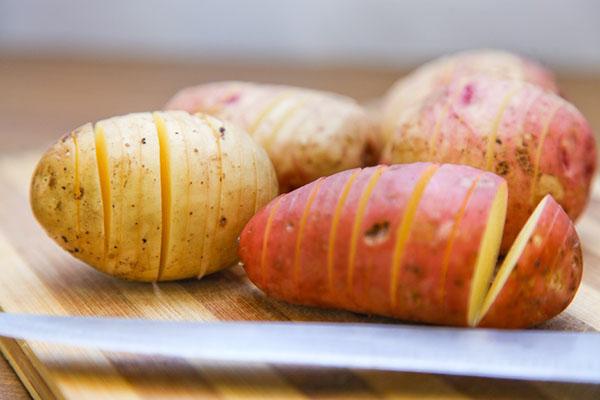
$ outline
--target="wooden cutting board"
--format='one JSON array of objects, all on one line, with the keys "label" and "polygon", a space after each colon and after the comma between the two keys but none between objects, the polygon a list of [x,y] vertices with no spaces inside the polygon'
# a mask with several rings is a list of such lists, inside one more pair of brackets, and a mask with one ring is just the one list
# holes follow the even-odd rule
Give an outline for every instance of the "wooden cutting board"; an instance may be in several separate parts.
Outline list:
[{"label": "wooden cutting board", "polygon": [[[34,398],[64,399],[112,398],[117,399],[162,398],[409,398],[424,396],[432,398],[600,398],[600,386],[515,381],[419,374],[308,368],[256,364],[240,365],[161,357],[143,357],[29,342],[1,339],[0,344],[3,352]],[[46,237],[31,215],[28,203],[28,182],[39,153],[32,152],[0,158],[0,307],[7,312],[71,315],[119,316],[174,320],[299,320],[322,321],[392,321],[342,312],[328,311],[290,305],[267,298],[246,279],[242,269],[235,267],[204,279],[154,285],[126,282],[103,275],[75,260]],[[585,331],[600,330],[600,182],[596,180],[591,205],[577,226],[584,245],[585,273],[577,297],[568,310],[540,328]]]}]

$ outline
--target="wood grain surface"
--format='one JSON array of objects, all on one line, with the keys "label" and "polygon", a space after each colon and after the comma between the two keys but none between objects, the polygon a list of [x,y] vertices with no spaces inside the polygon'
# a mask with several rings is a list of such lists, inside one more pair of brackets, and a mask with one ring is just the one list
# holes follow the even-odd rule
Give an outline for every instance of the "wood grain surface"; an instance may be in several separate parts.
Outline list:
[{"label": "wood grain surface", "polygon": [[[247,281],[239,266],[203,279],[154,285],[123,282],[101,274],[75,260],[48,239],[32,217],[27,200],[27,187],[33,166],[40,154],[40,148],[65,132],[85,122],[127,112],[159,109],[176,88],[190,84],[219,79],[241,79],[282,82],[338,91],[365,100],[379,96],[400,73],[392,71],[329,69],[307,69],[226,64],[206,66],[37,60],[0,60],[0,150],[0,306],[4,311],[72,315],[113,315],[175,320],[274,320],[383,321],[349,313],[319,310],[290,305],[267,298]],[[24,343],[3,339],[0,346],[34,397],[78,399],[93,398],[383,398],[550,398],[600,399],[600,386],[578,385],[427,375],[256,365],[209,364],[193,360],[135,356],[77,349],[40,343]],[[596,182],[593,199],[578,227],[584,246],[584,281],[574,302],[567,311],[540,328],[587,331],[600,329],[600,206],[600,183]],[[600,80],[593,78],[563,79],[563,90],[589,117],[598,133],[600,101],[593,91],[600,89]],[[25,393],[0,361],[0,398],[25,398]]]}]

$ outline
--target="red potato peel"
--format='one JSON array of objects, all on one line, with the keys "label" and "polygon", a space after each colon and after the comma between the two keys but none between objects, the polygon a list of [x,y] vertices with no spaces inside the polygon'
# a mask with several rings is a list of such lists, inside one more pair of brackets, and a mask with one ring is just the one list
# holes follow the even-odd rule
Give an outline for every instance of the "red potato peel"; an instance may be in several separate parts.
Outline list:
[{"label": "red potato peel", "polygon": [[[557,203],[549,197],[542,202],[525,232],[517,241],[511,258],[515,265],[499,269],[508,277],[490,299],[489,291],[500,246],[507,202],[506,182],[496,175],[466,166],[428,163],[416,163],[345,171],[316,181],[275,199],[253,217],[241,233],[239,253],[250,279],[268,295],[294,303],[341,309],[427,323],[464,326],[484,325],[498,327],[527,327],[555,316],[570,302],[579,283],[582,265],[581,256],[577,251],[579,242],[570,220]],[[538,239],[530,239],[544,233],[552,244],[567,236],[560,246],[547,249],[540,253]],[[545,275],[537,275],[531,264],[536,255],[543,256]],[[535,290],[529,291],[518,285],[525,273],[536,285]],[[530,304],[511,314],[505,308],[522,301]],[[539,312],[534,312],[533,299],[538,298]],[[550,217],[555,230],[547,230]],[[481,314],[485,303],[487,315]],[[516,312],[520,318],[509,317]]]},{"label": "red potato peel", "polygon": [[509,190],[508,210],[502,252],[506,252],[536,206],[546,194],[551,194],[573,220],[582,213],[588,200],[593,175],[596,168],[596,153],[594,135],[588,122],[575,107],[560,97],[533,85],[517,81],[501,80],[479,75],[455,80],[433,92],[424,100],[411,108],[394,115],[396,123],[395,128],[384,148],[381,161],[385,163],[407,163],[421,161],[443,162],[467,165],[496,173],[506,179]]},{"label": "red potato peel", "polygon": [[424,64],[406,76],[394,83],[385,96],[382,113],[382,134],[387,140],[393,133],[397,116],[422,102],[432,93],[453,81],[478,75],[484,75],[499,79],[514,81],[527,82],[553,93],[558,93],[558,88],[553,72],[532,60],[505,51],[489,49],[480,49],[461,52],[438,58]]}]

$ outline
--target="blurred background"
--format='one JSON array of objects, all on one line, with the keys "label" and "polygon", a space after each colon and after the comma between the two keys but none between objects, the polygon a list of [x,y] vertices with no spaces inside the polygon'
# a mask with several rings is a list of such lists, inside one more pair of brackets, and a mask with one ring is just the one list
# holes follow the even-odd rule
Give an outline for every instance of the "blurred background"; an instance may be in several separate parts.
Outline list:
[{"label": "blurred background", "polygon": [[420,0],[204,0],[152,0],[56,1],[0,0],[0,120],[1,150],[14,150],[45,144],[65,131],[88,121],[123,113],[161,108],[174,91],[184,86],[218,79],[240,79],[293,84],[337,91],[365,101],[381,96],[392,82],[418,64],[442,54],[470,48],[490,47],[511,50],[536,59],[555,69],[561,78],[565,95],[579,107],[593,124],[596,132],[600,131],[600,102],[597,95],[600,85],[600,2],[595,0],[515,0],[493,1],[468,0],[448,1]]}]

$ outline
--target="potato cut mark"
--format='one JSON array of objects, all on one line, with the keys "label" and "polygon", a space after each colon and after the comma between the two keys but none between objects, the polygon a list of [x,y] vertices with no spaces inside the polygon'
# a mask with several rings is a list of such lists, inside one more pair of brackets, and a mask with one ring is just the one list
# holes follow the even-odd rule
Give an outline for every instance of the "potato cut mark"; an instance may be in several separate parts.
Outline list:
[{"label": "potato cut mark", "polygon": [[78,140],[77,135],[73,132],[71,135],[74,145],[74,191],[73,195],[75,200],[76,213],[75,220],[76,238],[78,242],[81,237],[81,217],[80,213],[81,203],[81,195],[80,164],[80,152]]},{"label": "potato cut mark", "polygon": [[522,107],[522,109],[526,111],[523,112],[522,118],[520,122],[519,129],[519,136],[517,137],[524,137],[525,135],[524,127],[527,120],[528,115],[531,109],[531,108],[539,98],[541,96],[545,93],[541,91],[540,91],[528,101],[526,106]]},{"label": "potato cut mark", "polygon": [[261,281],[265,283],[265,273],[267,258],[268,242],[270,237],[270,233],[273,219],[279,208],[283,195],[278,197],[270,211],[267,220],[263,236],[261,250],[260,269]]},{"label": "potato cut mark", "polygon": [[545,141],[551,124],[557,112],[560,108],[560,104],[556,104],[552,110],[548,115],[548,117],[543,126],[542,132],[540,136],[538,146],[536,150],[534,169],[533,177],[531,185],[530,196],[530,206],[534,203],[537,185],[539,178],[539,169],[543,147]]},{"label": "potato cut mark", "polygon": [[486,170],[493,171],[494,163],[494,158],[496,142],[499,127],[503,116],[511,100],[517,92],[522,87],[519,85],[514,85],[510,90],[505,96],[491,125],[490,132],[487,136],[486,153]]},{"label": "potato cut mark", "polygon": [[451,100],[448,100],[444,106],[440,116],[437,119],[434,128],[434,130],[431,136],[428,145],[429,149],[429,159],[432,160],[436,152],[435,144],[440,134],[442,122],[448,115],[451,103]]},{"label": "potato cut mark", "polygon": [[104,256],[108,255],[108,247],[110,239],[112,216],[112,211],[111,204],[112,198],[110,181],[109,158],[105,134],[104,129],[100,126],[97,123],[94,128],[95,136],[95,146],[99,177],[103,211],[104,233]]},{"label": "potato cut mark", "polygon": [[475,263],[473,276],[471,282],[468,307],[468,324],[472,326],[481,308],[486,292],[488,289],[495,267],[499,252],[502,239],[507,207],[507,188],[506,183],[502,183],[499,187],[490,209],[483,234],[480,244],[477,258]]},{"label": "potato cut mark", "polygon": [[370,177],[368,182],[360,196],[354,220],[349,248],[347,279],[347,286],[348,290],[352,290],[354,271],[356,259],[357,243],[367,204],[375,187],[381,176],[387,167],[385,166],[378,166]]},{"label": "potato cut mark", "polygon": [[[524,226],[519,233],[501,265],[495,277],[489,290],[486,295],[482,306],[473,322],[473,326],[478,325],[481,320],[487,313],[500,293],[526,247],[533,233],[545,207],[550,197],[547,197],[542,200],[529,218]],[[558,213],[558,208],[553,217],[549,231],[550,232],[556,220]]]},{"label": "potato cut mark", "polygon": [[267,137],[262,142],[262,144],[265,149],[269,149],[276,140],[279,132],[285,125],[304,105],[306,101],[300,101],[285,111],[284,115],[278,120],[273,128]]},{"label": "potato cut mark", "polygon": [[428,146],[429,146],[429,160],[433,160],[436,151],[436,147],[435,145],[440,134],[443,121],[447,119],[451,107],[461,96],[463,91],[466,84],[466,79],[462,78],[458,84],[458,89],[446,102],[442,111],[436,121],[433,132],[430,138]]},{"label": "potato cut mark", "polygon": [[280,104],[291,97],[293,93],[287,92],[283,92],[277,96],[269,103],[267,105],[259,114],[253,123],[249,125],[248,131],[252,136],[261,124],[274,109]]},{"label": "potato cut mark", "polygon": [[[276,195],[280,193],[279,184],[278,177],[277,179],[276,172],[272,164],[268,164],[271,166],[268,169],[268,178],[269,182],[268,187],[269,187],[269,191],[266,197],[267,201],[267,202],[272,199],[273,193]],[[269,158],[268,155],[267,158]],[[270,158],[269,161],[270,163]],[[264,195],[263,198],[265,197]],[[257,207],[258,209],[258,204]]]},{"label": "potato cut mark", "polygon": [[399,225],[396,232],[396,241],[393,254],[390,277],[390,300],[392,308],[396,308],[396,294],[398,286],[398,280],[400,273],[400,267],[403,257],[407,240],[408,240],[415,215],[422,196],[428,184],[435,173],[439,169],[439,165],[429,165],[421,175],[412,192]]},{"label": "potato cut mark", "polygon": [[360,169],[352,173],[344,185],[343,189],[336,205],[329,234],[328,246],[327,263],[328,285],[329,290],[332,294],[334,288],[333,281],[333,270],[335,250],[335,245],[337,237],[337,230],[342,211],[345,204],[351,188],[361,171]]},{"label": "potato cut mark", "polygon": [[[144,203],[144,194],[142,190],[138,190],[143,187],[144,173],[142,172],[138,174],[137,181],[138,179],[137,185],[138,189],[137,194],[137,204],[140,205],[136,207],[136,217],[137,221],[142,221],[142,218],[144,218],[144,206],[142,206]],[[143,247],[139,246],[136,251],[136,256],[138,259],[145,258],[143,262],[147,265],[151,265],[150,257],[150,253],[147,251],[143,251]],[[137,145],[137,159],[140,163],[144,163],[143,150],[144,143],[139,142]],[[138,225],[137,234],[137,243],[144,243],[141,225]],[[135,128],[133,129],[140,130],[140,125],[136,123]]]},{"label": "potato cut mark", "polygon": [[[190,146],[187,133],[187,125],[180,118],[176,117],[176,123],[179,128],[180,136],[184,144],[185,151],[184,154],[185,160],[180,160],[180,162],[185,163],[185,176],[186,174],[185,182],[192,182],[191,173],[190,154],[193,150],[191,144]],[[190,203],[191,193],[191,187],[188,183],[185,187],[185,199],[176,198],[177,207],[183,215],[188,216],[191,210]],[[190,227],[190,218],[186,217],[179,223],[183,223],[183,234],[182,238],[189,243]],[[180,267],[185,269],[185,266]],[[179,261],[182,263],[185,261]]]},{"label": "potato cut mark", "polygon": [[300,261],[300,254],[304,232],[306,223],[313,204],[323,182],[323,178],[319,178],[312,189],[303,211],[299,225],[298,233],[296,239],[293,263],[293,273],[294,285],[297,291],[299,290],[299,273],[301,268]]},{"label": "potato cut mark", "polygon": [[252,158],[252,162],[254,185],[253,207],[251,208],[254,210],[252,214],[256,214],[258,206],[259,185],[258,182],[258,170],[256,156],[256,151],[251,151]]},{"label": "potato cut mark", "polygon": [[479,174],[473,181],[466,194],[455,217],[452,229],[444,253],[441,270],[441,275],[439,291],[439,297],[442,303],[445,304],[445,299],[446,293],[445,288],[446,286],[447,272],[455,240],[458,234],[458,230],[466,211],[467,207],[481,176]]},{"label": "potato cut mark", "polygon": [[[119,227],[124,227],[126,218],[125,189],[129,178],[127,175],[131,172],[130,167],[124,169],[124,166],[114,162],[114,155],[109,147],[109,151],[114,168],[118,173],[118,178],[115,177],[114,171],[111,177],[113,184],[118,183],[117,189],[112,192],[118,200],[115,201],[113,197],[112,212],[112,226]],[[124,229],[115,229],[113,240],[110,245],[114,246],[114,243],[117,243],[117,249],[109,249],[115,257],[115,262],[112,271],[116,271],[120,263],[122,253],[124,249]],[[127,142],[127,134],[123,133],[122,128],[115,122],[113,129],[109,131],[109,138],[114,139],[114,135],[118,133],[120,137],[119,144],[122,146]],[[129,160],[129,156],[123,147],[120,156],[125,156]],[[117,212],[113,211],[116,209],[120,210]]]},{"label": "potato cut mark", "polygon": [[[222,216],[223,190],[223,183],[224,179],[223,174],[223,159],[221,141],[221,135],[217,128],[212,123],[210,118],[205,115],[201,115],[199,116],[210,129],[216,144],[218,162],[217,166],[218,170],[218,177],[217,196],[218,202],[215,208],[216,212],[215,219],[215,227],[219,227],[219,222]],[[200,277],[205,275],[208,267],[207,263],[204,263]],[[213,242],[215,241],[216,235],[214,231],[212,235]],[[214,242],[211,246],[211,249],[214,245]]]},{"label": "potato cut mark", "polygon": [[161,197],[162,227],[161,236],[161,248],[159,266],[156,279],[158,281],[162,276],[167,260],[169,246],[170,232],[170,223],[172,198],[171,187],[171,176],[170,155],[169,138],[167,128],[165,123],[158,113],[153,113],[153,117],[158,137],[160,163]]},{"label": "potato cut mark", "polygon": [[[208,223],[205,217],[205,219],[200,235],[198,236],[202,241],[200,252],[201,261],[200,264],[201,266],[200,271],[201,271],[197,278],[201,278],[201,274],[205,274],[207,268],[207,264],[210,258],[207,253],[208,245],[208,241],[206,236],[209,228]],[[211,167],[210,162],[206,162],[203,167],[205,168],[206,176],[204,192],[205,198],[205,202],[203,212],[205,216],[209,215],[210,209],[210,195],[209,195],[212,190],[211,173]],[[198,114],[195,116],[204,122],[206,121],[200,118]],[[203,153],[203,157],[206,157],[207,152]]]}]

